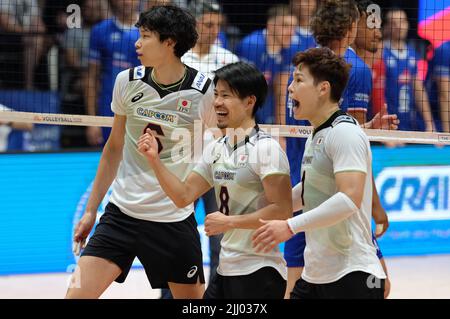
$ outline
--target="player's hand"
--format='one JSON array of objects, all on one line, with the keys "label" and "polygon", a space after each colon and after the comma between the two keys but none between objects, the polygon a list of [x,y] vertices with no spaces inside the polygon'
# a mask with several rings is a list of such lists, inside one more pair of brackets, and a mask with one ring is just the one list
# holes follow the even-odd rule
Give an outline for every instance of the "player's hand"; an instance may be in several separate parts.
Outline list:
[{"label": "player's hand", "polygon": [[158,144],[156,139],[153,133],[150,129],[147,128],[144,134],[140,136],[140,137],[138,141],[138,150],[150,161],[152,161],[158,158],[159,158],[158,149]]},{"label": "player's hand", "polygon": [[82,218],[78,223],[76,227],[74,232],[73,243],[73,250],[76,255],[79,255],[80,250],[84,248],[86,244],[86,240],[90,233],[95,223],[96,219],[96,214],[88,212],[85,212]]},{"label": "player's hand", "polygon": [[386,232],[389,227],[389,221],[386,212],[382,206],[377,205],[372,208],[372,216],[376,224],[376,229],[375,233],[376,239],[380,237]]},{"label": "player's hand", "polygon": [[256,252],[262,252],[266,253],[272,250],[280,243],[286,241],[292,237],[292,233],[288,225],[287,220],[275,220],[267,221],[260,219],[260,221],[263,225],[255,231],[252,237],[253,246]]},{"label": "player's hand", "polygon": [[94,146],[101,145],[104,141],[102,131],[100,127],[87,127],[86,130],[86,135],[88,144]]},{"label": "player's hand", "polygon": [[376,114],[370,122],[371,122],[371,126],[370,128],[374,129],[393,130],[397,130],[400,122],[396,114],[389,114],[387,108],[387,104],[384,104],[379,113]]},{"label": "player's hand", "polygon": [[231,229],[229,221],[230,216],[228,216],[218,211],[217,212],[211,213],[206,216],[204,225],[204,229],[206,233],[207,236],[212,236],[220,234],[225,232]]},{"label": "player's hand", "polygon": [[391,288],[391,284],[388,276],[385,281],[385,287],[384,294],[384,298],[387,299],[390,293]]}]

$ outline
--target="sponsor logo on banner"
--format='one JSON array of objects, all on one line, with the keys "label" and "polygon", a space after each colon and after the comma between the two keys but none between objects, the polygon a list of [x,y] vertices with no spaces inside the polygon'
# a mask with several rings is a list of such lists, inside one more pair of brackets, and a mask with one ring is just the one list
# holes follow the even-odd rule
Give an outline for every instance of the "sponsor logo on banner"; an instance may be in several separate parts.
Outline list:
[{"label": "sponsor logo on banner", "polygon": [[404,167],[388,167],[383,169],[376,178],[376,184],[382,205],[389,214],[390,221],[406,221],[437,220],[450,219],[450,205],[449,201],[450,193],[450,166],[408,166]]},{"label": "sponsor logo on banner", "polygon": [[33,120],[39,122],[62,123],[82,123],[82,119],[81,117],[77,117],[70,115],[62,115],[56,114],[54,115],[48,115],[40,116],[42,115],[37,115],[33,117]]}]

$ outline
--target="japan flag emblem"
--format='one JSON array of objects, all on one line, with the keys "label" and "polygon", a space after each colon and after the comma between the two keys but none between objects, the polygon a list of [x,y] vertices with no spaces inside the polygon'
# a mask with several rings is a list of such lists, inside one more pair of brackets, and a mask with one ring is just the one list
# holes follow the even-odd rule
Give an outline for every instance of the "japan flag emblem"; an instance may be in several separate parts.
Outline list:
[{"label": "japan flag emblem", "polygon": [[192,101],[185,99],[179,99],[177,105],[177,110],[184,113],[189,113],[191,108],[192,102]]}]

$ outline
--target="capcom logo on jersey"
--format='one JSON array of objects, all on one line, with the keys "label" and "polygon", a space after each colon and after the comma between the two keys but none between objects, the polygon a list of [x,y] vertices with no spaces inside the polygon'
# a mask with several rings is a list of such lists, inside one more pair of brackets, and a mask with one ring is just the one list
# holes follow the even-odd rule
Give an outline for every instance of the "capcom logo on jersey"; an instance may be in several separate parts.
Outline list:
[{"label": "capcom logo on jersey", "polygon": [[177,124],[178,122],[178,116],[174,114],[166,113],[152,110],[147,108],[142,107],[138,107],[134,110],[137,116],[149,118],[155,120],[166,122],[168,122],[172,124]]}]

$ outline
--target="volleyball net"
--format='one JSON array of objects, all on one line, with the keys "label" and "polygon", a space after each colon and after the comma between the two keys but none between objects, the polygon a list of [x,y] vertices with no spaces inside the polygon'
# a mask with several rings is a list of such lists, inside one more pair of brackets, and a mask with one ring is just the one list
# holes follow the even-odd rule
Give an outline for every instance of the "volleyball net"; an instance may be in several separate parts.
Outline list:
[{"label": "volleyball net", "polygon": [[[17,132],[21,127],[12,126],[13,134],[32,136],[37,131],[41,139],[47,136],[55,139],[54,143],[42,143],[29,149],[10,146],[9,150],[45,150],[58,148],[99,147],[87,140],[86,127],[110,127],[112,122],[110,106],[115,78],[120,71],[140,65],[134,48],[140,34],[134,26],[138,12],[142,12],[157,4],[172,3],[185,8],[196,18],[199,37],[196,46],[181,58],[184,63],[213,76],[213,71],[223,65],[240,60],[255,64],[266,77],[269,91],[266,102],[257,114],[257,121],[267,130],[282,137],[307,137],[311,131],[308,123],[295,120],[287,89],[292,79],[292,59],[297,53],[318,45],[328,46],[345,58],[352,68],[348,85],[341,100],[341,107],[361,123],[368,122],[386,105],[388,113],[397,115],[400,121],[398,130],[365,129],[370,141],[445,145],[450,143],[449,112],[450,45],[446,43],[450,38],[450,25],[446,18],[450,8],[450,2],[417,1],[406,7],[397,7],[387,1],[346,0],[332,1],[327,0],[257,1],[212,0],[134,1],[131,6],[123,1],[48,1],[42,6],[38,1],[30,0],[29,6],[21,7],[14,1],[2,0],[0,34],[0,122],[4,126],[13,123],[34,123],[36,127],[27,133]],[[346,43],[343,39],[352,32],[352,25],[357,25],[354,37]],[[58,125],[49,133],[44,133],[48,125]]]}]

